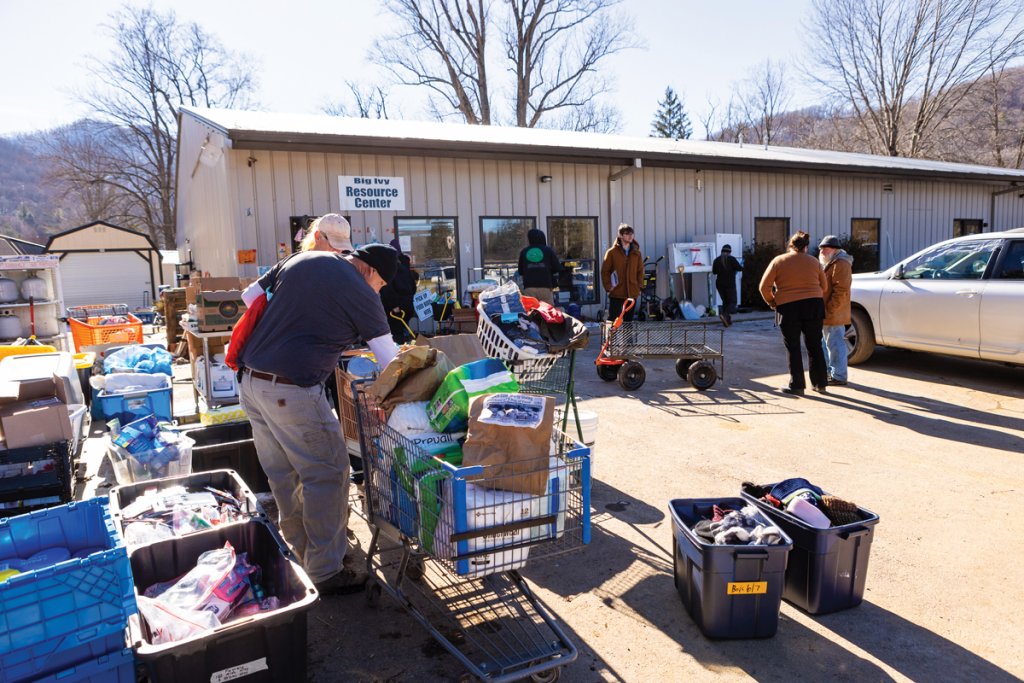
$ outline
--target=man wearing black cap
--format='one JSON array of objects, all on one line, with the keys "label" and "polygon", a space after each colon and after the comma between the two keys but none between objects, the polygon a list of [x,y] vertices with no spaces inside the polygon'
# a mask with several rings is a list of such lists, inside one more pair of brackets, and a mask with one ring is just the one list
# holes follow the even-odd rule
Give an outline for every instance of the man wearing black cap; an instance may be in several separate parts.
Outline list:
[{"label": "man wearing black cap", "polygon": [[349,460],[341,428],[325,395],[324,382],[332,377],[342,350],[365,339],[382,367],[398,353],[377,293],[396,273],[398,253],[388,245],[370,244],[348,254],[320,251],[303,252],[281,261],[259,280],[262,289],[268,293],[268,304],[241,353],[240,401],[251,423],[258,458],[268,478],[279,512],[281,532],[322,594],[346,592],[360,588],[367,577],[346,564]]},{"label": "man wearing black cap", "polygon": [[828,384],[832,386],[845,386],[848,382],[848,351],[845,336],[845,328],[851,321],[851,298],[853,257],[844,250],[838,236],[826,235],[819,244],[819,260],[823,268],[828,286],[824,296],[825,312],[823,323],[823,346],[828,367]]},{"label": "man wearing black cap", "polygon": [[722,246],[720,255],[713,261],[712,272],[716,277],[716,288],[722,300],[722,305],[718,315],[725,327],[731,326],[731,314],[735,312],[737,300],[736,273],[743,271],[743,267],[736,258],[731,255],[732,247],[727,244]]}]

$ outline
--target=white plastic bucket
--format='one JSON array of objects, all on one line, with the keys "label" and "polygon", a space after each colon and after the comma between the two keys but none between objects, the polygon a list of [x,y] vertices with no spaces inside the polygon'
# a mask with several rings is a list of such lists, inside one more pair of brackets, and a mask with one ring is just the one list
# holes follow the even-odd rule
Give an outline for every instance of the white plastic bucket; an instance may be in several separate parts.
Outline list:
[{"label": "white plastic bucket", "polygon": [[[573,414],[570,411],[565,427],[565,432],[570,438],[581,441],[590,449],[591,461],[591,471],[593,475],[595,462],[594,455],[598,424],[598,416],[596,412],[580,409],[577,413],[579,420],[580,431],[582,432],[582,440],[577,429]],[[556,414],[556,423],[561,424],[562,415],[560,409]]]}]

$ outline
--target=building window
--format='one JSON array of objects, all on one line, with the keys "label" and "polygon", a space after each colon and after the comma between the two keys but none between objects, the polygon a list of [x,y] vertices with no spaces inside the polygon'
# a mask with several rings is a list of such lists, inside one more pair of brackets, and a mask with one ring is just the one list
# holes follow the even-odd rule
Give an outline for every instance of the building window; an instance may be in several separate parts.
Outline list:
[{"label": "building window", "polygon": [[596,217],[548,217],[547,222],[547,235],[549,244],[563,263],[563,271],[559,278],[558,303],[575,302],[581,304],[594,303],[598,301],[595,283],[595,266],[598,260],[597,248],[598,242],[597,234],[598,224]]},{"label": "building window", "polygon": [[874,272],[880,270],[880,218],[852,218],[851,223],[851,236],[856,246],[853,267],[854,272]]},{"label": "building window", "polygon": [[789,234],[790,219],[777,217],[771,218],[766,217],[764,218],[755,218],[754,235],[755,242],[761,245],[774,245],[780,250],[784,249],[787,243]]},{"label": "building window", "polygon": [[420,285],[437,293],[448,291],[458,295],[458,232],[457,219],[453,217],[396,217],[394,221],[395,233],[403,252],[410,257],[412,269],[420,275]]},{"label": "building window", "polygon": [[536,227],[536,217],[481,217],[482,277],[503,282],[514,279],[518,266],[518,254],[528,244],[527,233]]},{"label": "building window", "polygon": [[953,237],[959,237],[967,235],[978,234],[982,232],[982,219],[954,219],[953,224]]}]

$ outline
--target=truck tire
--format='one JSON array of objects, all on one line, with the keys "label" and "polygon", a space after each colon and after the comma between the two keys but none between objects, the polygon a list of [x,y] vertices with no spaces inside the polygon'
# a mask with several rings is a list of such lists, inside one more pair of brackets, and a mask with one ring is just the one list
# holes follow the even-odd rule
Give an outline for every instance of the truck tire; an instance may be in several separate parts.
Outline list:
[{"label": "truck tire", "polygon": [[875,333],[870,319],[865,311],[858,309],[853,309],[851,313],[852,325],[846,332],[846,340],[848,347],[848,365],[856,365],[866,362],[871,356],[875,348]]}]

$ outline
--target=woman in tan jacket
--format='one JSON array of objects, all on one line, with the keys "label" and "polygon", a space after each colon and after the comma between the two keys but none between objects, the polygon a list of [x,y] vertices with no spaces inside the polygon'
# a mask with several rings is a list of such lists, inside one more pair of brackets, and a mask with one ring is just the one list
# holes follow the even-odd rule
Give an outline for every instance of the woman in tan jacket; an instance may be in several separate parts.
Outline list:
[{"label": "woman in tan jacket", "polygon": [[[640,294],[644,277],[643,259],[639,245],[635,240],[633,227],[623,222],[618,229],[618,239],[604,255],[601,270],[602,285],[609,296],[608,320],[615,320],[621,312],[627,298],[637,299]],[[633,320],[635,307],[624,314],[624,320]]]},{"label": "woman in tan jacket", "polygon": [[815,391],[823,394],[827,391],[828,375],[822,343],[822,330],[824,315],[824,294],[827,289],[827,281],[818,260],[808,254],[809,235],[801,231],[791,237],[785,254],[776,257],[771,261],[760,282],[760,292],[765,302],[780,315],[780,326],[789,360],[790,383],[780,390],[784,393],[801,397],[806,392],[800,339],[802,334],[808,352],[810,381]]}]

